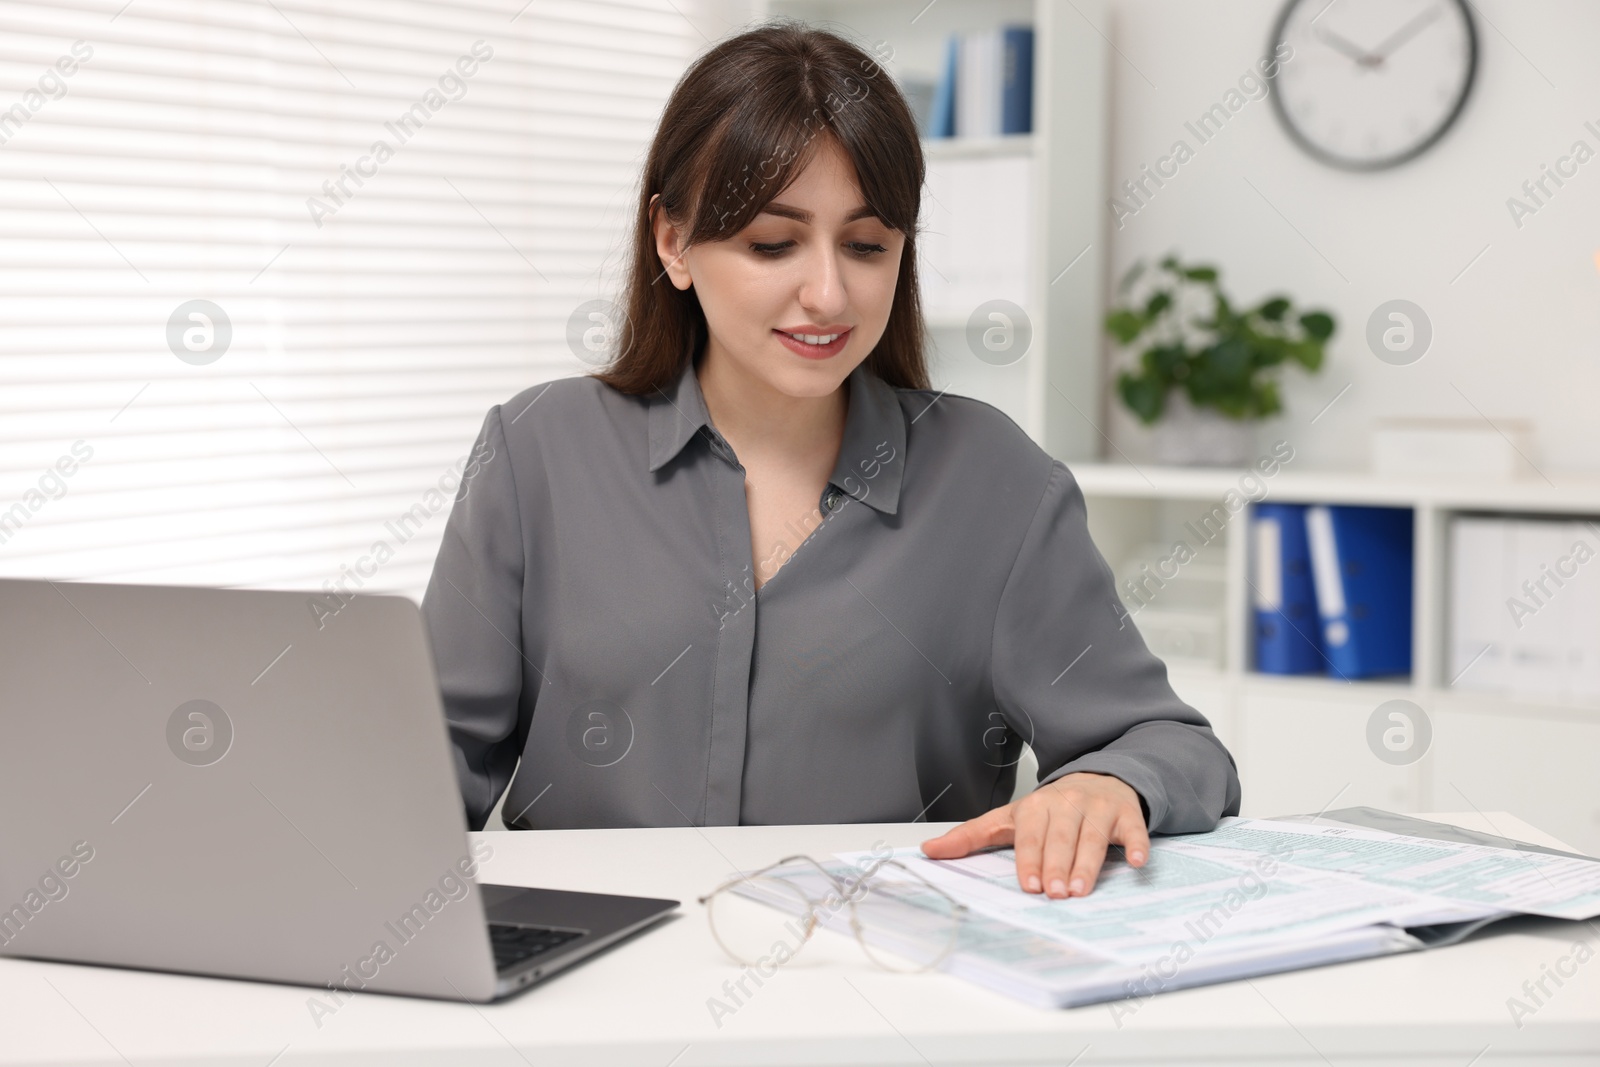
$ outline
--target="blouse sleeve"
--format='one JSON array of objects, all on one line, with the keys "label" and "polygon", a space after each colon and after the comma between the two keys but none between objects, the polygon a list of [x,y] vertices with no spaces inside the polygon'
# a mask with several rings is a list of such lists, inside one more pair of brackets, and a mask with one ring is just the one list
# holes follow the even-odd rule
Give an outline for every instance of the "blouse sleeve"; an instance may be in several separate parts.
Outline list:
[{"label": "blouse sleeve", "polygon": [[514,771],[525,729],[519,721],[523,660],[521,606],[523,598],[524,558],[516,492],[498,404],[489,411],[467,461],[421,607],[435,663],[469,829],[481,830]]},{"label": "blouse sleeve", "polygon": [[1001,594],[995,618],[991,658],[994,692],[999,710],[1013,730],[1030,743],[1039,761],[1041,785],[1073,772],[1086,771],[1116,776],[1141,795],[1149,831],[1175,833],[1212,830],[1221,817],[1239,812],[1240,785],[1234,760],[1201,713],[1179,699],[1169,684],[1165,665],[1148,649],[1116,593],[1112,572],[1088,534],[1084,497],[1067,467],[1055,461],[1036,511]]}]

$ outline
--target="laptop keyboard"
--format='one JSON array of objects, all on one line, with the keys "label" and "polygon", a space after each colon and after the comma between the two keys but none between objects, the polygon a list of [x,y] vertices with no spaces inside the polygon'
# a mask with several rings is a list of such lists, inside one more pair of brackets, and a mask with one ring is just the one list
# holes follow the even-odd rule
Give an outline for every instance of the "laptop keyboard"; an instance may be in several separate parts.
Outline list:
[{"label": "laptop keyboard", "polygon": [[488,926],[497,971],[503,971],[528,959],[583,936],[588,931],[494,922],[490,922]]}]

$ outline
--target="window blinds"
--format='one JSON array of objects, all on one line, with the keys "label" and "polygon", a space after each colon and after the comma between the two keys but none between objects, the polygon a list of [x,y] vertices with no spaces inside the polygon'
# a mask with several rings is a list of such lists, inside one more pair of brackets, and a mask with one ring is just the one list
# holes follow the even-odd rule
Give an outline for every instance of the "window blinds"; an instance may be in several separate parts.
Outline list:
[{"label": "window blinds", "polygon": [[566,319],[579,304],[615,291],[639,168],[666,97],[690,58],[706,46],[690,0],[548,0],[464,3],[417,0],[0,0],[0,574],[134,582],[402,592],[421,599],[462,468],[486,409],[532,383],[589,370],[566,346]]}]

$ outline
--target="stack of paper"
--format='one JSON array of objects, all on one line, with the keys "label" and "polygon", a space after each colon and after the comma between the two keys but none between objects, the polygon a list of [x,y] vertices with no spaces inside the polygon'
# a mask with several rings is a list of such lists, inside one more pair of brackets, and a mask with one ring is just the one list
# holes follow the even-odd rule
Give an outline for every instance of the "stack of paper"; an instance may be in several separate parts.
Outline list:
[{"label": "stack of paper", "polygon": [[[896,850],[892,857],[968,907],[953,952],[939,968],[1034,1005],[1058,1007],[1131,998],[1137,1002],[1163,990],[1448,944],[1495,920],[1520,912],[1573,920],[1600,916],[1600,861],[1568,854],[1490,845],[1467,839],[1438,839],[1336,822],[1225,818],[1215,832],[1152,840],[1150,859],[1141,869],[1109,856],[1092,894],[1057,900],[1023,892],[1017,884],[1013,852],[1008,847],[950,861],[929,860],[915,847]],[[906,925],[897,930],[879,907],[869,937],[890,951],[927,934],[926,915],[911,914],[918,902],[908,898]],[[882,853],[838,853],[835,875],[846,883]],[[818,873],[785,875],[814,900],[824,900],[830,888]],[[841,907],[817,915],[829,927],[849,932],[849,909]],[[781,908],[782,902],[753,890],[749,894]],[[1406,817],[1376,812],[1388,821]]]}]

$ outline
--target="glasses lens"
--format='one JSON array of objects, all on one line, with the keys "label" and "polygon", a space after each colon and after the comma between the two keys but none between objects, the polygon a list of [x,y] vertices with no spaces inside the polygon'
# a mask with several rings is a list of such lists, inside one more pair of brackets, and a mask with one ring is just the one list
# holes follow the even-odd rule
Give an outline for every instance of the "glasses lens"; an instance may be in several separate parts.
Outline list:
[{"label": "glasses lens", "polygon": [[707,912],[714,937],[730,956],[747,966],[777,966],[789,962],[806,943],[809,902],[800,890],[779,878],[757,876],[742,881],[713,895],[707,902]]},{"label": "glasses lens", "polygon": [[916,971],[934,968],[947,957],[954,947],[960,923],[952,901],[918,879],[898,873],[887,866],[867,881],[854,907],[859,937],[867,954],[880,966],[897,971]]}]

